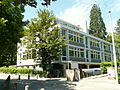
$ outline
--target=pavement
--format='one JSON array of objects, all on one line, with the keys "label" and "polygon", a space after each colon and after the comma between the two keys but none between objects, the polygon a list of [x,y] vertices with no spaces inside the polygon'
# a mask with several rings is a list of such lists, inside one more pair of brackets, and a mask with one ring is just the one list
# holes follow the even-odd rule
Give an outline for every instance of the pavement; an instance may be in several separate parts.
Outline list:
[{"label": "pavement", "polygon": [[117,84],[115,80],[113,79],[108,79],[108,77],[106,76],[98,77],[94,77],[94,76],[91,78],[85,78],[82,80],[76,83],[77,84],[75,88],[73,89],[76,90],[120,90],[120,84]]},{"label": "pavement", "polygon": [[[28,81],[27,78],[24,74],[24,76],[22,76],[22,80],[18,80],[18,75],[11,75],[11,85],[14,85],[14,83],[17,83],[17,90],[25,90],[25,86],[28,85],[29,85],[29,89],[27,90],[120,90],[120,84],[116,84],[115,80],[113,78],[112,80],[108,79],[107,75],[103,75],[93,76],[85,78],[84,78],[78,82],[76,82],[66,81],[66,78],[43,78],[31,77],[30,81],[29,79]],[[0,74],[0,81],[4,81],[7,77],[10,74]],[[12,90],[14,89],[9,89]]]}]

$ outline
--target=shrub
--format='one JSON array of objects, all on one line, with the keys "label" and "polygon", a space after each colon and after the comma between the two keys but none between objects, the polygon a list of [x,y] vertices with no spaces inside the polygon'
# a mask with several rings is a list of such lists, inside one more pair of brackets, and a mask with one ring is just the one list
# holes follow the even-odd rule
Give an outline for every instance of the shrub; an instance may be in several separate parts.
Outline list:
[{"label": "shrub", "polygon": [[106,74],[107,72],[107,67],[113,67],[114,63],[112,62],[102,62],[100,66],[101,66],[101,70],[103,74]]},{"label": "shrub", "polygon": [[0,70],[0,72],[5,73],[18,74],[16,73],[23,74],[30,74],[37,75],[37,74],[43,77],[44,76],[47,74],[47,71],[43,71],[35,70],[27,68],[22,68],[10,67],[11,68],[5,67],[1,67]]}]

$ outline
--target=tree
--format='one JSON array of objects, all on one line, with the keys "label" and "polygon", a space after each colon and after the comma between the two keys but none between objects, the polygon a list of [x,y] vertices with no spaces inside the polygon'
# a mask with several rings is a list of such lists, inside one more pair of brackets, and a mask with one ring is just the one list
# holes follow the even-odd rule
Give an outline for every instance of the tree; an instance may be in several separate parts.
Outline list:
[{"label": "tree", "polygon": [[101,16],[101,11],[99,7],[95,4],[94,4],[90,12],[90,29],[89,33],[92,35],[93,35],[102,39],[105,39],[107,34],[105,25]]},{"label": "tree", "polygon": [[11,64],[15,64],[16,63],[15,59],[16,59],[17,46],[17,42],[19,42],[21,37],[23,36],[23,26],[27,25],[26,24],[26,22],[22,21],[24,17],[22,14],[24,11],[24,5],[13,5],[13,0],[1,0],[0,3],[0,49],[1,47],[0,52],[0,66],[7,65],[7,66]]},{"label": "tree", "polygon": [[[0,52],[0,66],[7,65],[7,66],[11,64],[16,64],[16,58],[17,48],[17,44],[20,40],[21,37],[23,37],[23,28],[26,24],[27,23],[26,21],[22,21],[24,17],[22,14],[25,10],[24,9],[25,5],[28,5],[32,7],[36,7],[37,5],[37,0],[0,0],[0,49],[1,47]],[[49,4],[51,1],[51,0],[42,0],[46,3],[42,3],[47,6],[48,6],[48,1],[50,1]],[[56,1],[57,0],[53,0],[52,1]]]},{"label": "tree", "polygon": [[43,70],[47,70],[50,69],[51,65],[51,62],[55,60],[58,60],[61,54],[62,48],[65,46],[66,40],[63,38],[66,37],[61,35],[61,30],[57,25],[57,20],[53,14],[54,13],[47,11],[49,10],[43,9],[45,10],[40,10],[38,13],[38,18],[36,18],[32,19],[32,22],[28,24],[27,29],[25,29],[25,34],[27,31],[28,36],[26,38],[28,42],[32,42],[32,43],[28,45],[28,49],[35,48],[38,52],[37,51],[39,59],[41,59],[41,64],[43,68]]},{"label": "tree", "polygon": [[118,44],[120,48],[120,19],[118,19],[117,24],[115,30],[116,31],[114,37],[115,35],[115,42],[117,46]]},{"label": "tree", "polygon": [[112,42],[112,38],[111,33],[109,33],[106,38],[106,41],[110,42],[111,44]]},{"label": "tree", "polygon": [[115,29],[118,34],[120,34],[120,19],[118,19],[116,28]]},{"label": "tree", "polygon": [[[18,5],[22,4],[31,6],[32,7],[36,7],[37,5],[37,0],[13,0],[14,2],[13,3],[14,5]],[[40,4],[47,6],[51,4],[51,1],[58,1],[56,0],[42,0],[44,1]]]}]

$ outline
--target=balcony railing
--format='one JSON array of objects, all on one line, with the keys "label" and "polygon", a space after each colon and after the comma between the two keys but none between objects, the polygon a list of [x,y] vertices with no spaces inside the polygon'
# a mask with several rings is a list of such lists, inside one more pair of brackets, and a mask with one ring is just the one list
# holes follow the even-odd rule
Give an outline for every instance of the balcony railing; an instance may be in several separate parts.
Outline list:
[{"label": "balcony railing", "polygon": [[96,50],[100,50],[100,48],[98,47],[90,46],[90,48]]},{"label": "balcony railing", "polygon": [[82,58],[70,57],[70,61],[76,61],[81,62],[85,62],[85,58]]},{"label": "balcony railing", "polygon": [[101,61],[102,60],[91,59],[91,62],[100,63]]},{"label": "balcony railing", "polygon": [[69,41],[69,45],[70,44],[83,47],[86,46],[82,43],[75,42],[73,41]]}]

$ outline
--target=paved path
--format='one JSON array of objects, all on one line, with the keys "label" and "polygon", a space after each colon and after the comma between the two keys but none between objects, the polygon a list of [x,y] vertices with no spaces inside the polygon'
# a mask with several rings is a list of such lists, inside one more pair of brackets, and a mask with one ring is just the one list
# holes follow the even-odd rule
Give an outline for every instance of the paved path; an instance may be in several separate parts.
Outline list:
[{"label": "paved path", "polygon": [[[116,80],[110,80],[106,77],[104,76],[106,75],[101,75],[97,76],[94,76],[86,78],[83,79],[78,82],[70,82],[66,81],[66,78],[40,78],[36,80],[34,77],[32,80],[20,80],[20,81],[16,79],[17,77],[18,76],[14,77],[16,76],[11,76],[12,78],[11,83],[17,83],[17,87],[18,89],[16,90],[24,90],[24,88],[27,84],[28,85],[30,86],[29,90],[120,90],[120,84],[116,84],[115,81]],[[2,75],[1,73],[0,75],[0,81],[3,80],[5,80],[8,75],[9,74]]]},{"label": "paved path", "polygon": [[[100,77],[98,78],[86,78],[76,83],[78,85],[73,89],[78,90],[120,90],[120,84],[116,84],[115,80],[111,80],[107,78],[109,77]],[[74,81],[73,83],[75,83]]]}]

